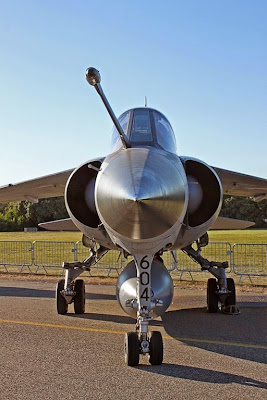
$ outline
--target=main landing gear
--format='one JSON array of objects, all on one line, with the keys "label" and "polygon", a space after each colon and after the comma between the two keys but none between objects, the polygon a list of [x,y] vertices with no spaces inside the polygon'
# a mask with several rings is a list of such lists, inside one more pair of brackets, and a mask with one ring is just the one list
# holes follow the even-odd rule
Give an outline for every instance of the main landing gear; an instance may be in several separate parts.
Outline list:
[{"label": "main landing gear", "polygon": [[64,293],[64,288],[65,280],[61,279],[58,283],[56,292],[57,306],[57,310],[58,314],[65,315],[68,310],[68,304],[74,302],[74,310],[76,314],[83,314],[85,311],[85,285],[83,279],[78,279],[72,283],[72,287],[69,291],[69,298],[65,299],[67,298],[61,294]]},{"label": "main landing gear", "polygon": [[160,365],[163,360],[163,345],[162,336],[160,331],[148,332],[149,321],[153,319],[150,314],[153,309],[158,306],[162,306],[162,301],[153,297],[153,293],[151,289],[151,267],[153,259],[153,255],[135,255],[134,259],[137,271],[137,290],[135,299],[128,299],[126,303],[127,306],[136,309],[137,315],[136,332],[128,332],[125,336],[124,349],[125,361],[128,366],[135,366],[139,364],[139,356],[149,354],[149,362],[153,365]]},{"label": "main landing gear", "polygon": [[226,273],[225,271],[228,266],[228,262],[218,262],[210,261],[206,259],[201,256],[201,247],[208,245],[208,235],[206,234],[197,241],[198,250],[196,251],[191,245],[186,247],[182,249],[186,254],[197,262],[201,265],[202,270],[206,270],[210,272],[215,278],[208,279],[207,286],[207,310],[211,313],[216,313],[219,309],[219,305],[222,312],[226,314],[232,314],[230,315],[240,314],[239,306],[236,306],[236,299],[235,284],[233,278],[226,278]]},{"label": "main landing gear", "polygon": [[236,297],[235,284],[233,278],[226,278],[227,284],[227,293],[222,292],[219,285],[219,281],[213,278],[209,278],[207,284],[207,309],[209,313],[216,313],[219,309],[219,302],[221,305],[221,311],[226,314],[230,314],[232,315],[236,314],[240,314],[240,310],[236,305]]},{"label": "main landing gear", "polygon": [[56,290],[56,298],[57,310],[58,314],[65,315],[68,311],[68,305],[74,302],[74,310],[76,314],[83,314],[85,311],[85,286],[84,281],[80,279],[76,279],[82,272],[86,271],[90,271],[90,267],[97,262],[107,253],[108,249],[104,247],[100,246],[97,251],[91,250],[91,255],[84,262],[68,263],[63,263],[63,268],[66,270],[65,275],[65,279],[62,279],[58,282]]}]

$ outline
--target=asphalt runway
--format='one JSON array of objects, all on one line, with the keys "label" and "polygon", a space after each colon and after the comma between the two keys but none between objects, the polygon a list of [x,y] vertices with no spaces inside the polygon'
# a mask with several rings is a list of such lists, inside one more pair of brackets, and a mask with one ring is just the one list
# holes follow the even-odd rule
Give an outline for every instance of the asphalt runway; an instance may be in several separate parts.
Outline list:
[{"label": "asphalt runway", "polygon": [[242,314],[235,316],[220,314],[208,314],[205,309],[205,287],[184,287],[179,285],[176,289],[173,304],[163,318],[153,322],[151,329],[161,331],[164,337],[164,363],[160,366],[151,366],[146,357],[141,357],[139,367],[127,367],[124,362],[123,347],[124,333],[134,329],[134,320],[127,317],[120,308],[115,298],[115,285],[87,285],[86,313],[82,316],[73,314],[73,306],[69,306],[70,313],[65,316],[58,316],[55,306],[55,282],[43,280],[35,281],[12,279],[0,279],[0,337],[1,341],[0,362],[0,400],[39,399],[104,399],[191,399],[267,399],[267,292],[262,289],[248,291],[239,293],[237,298]]}]

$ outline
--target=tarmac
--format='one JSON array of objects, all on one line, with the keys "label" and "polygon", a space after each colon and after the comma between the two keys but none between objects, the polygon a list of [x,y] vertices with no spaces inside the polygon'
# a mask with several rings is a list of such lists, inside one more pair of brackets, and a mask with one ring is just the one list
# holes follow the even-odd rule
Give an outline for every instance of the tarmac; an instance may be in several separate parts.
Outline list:
[{"label": "tarmac", "polygon": [[187,285],[179,284],[175,289],[173,303],[164,316],[151,323],[151,330],[160,330],[164,338],[164,363],[159,366],[150,366],[147,357],[141,357],[139,367],[129,367],[125,365],[123,347],[125,332],[134,330],[135,321],[124,314],[116,300],[114,285],[108,284],[86,285],[86,311],[84,315],[74,315],[73,305],[69,306],[69,312],[66,316],[57,315],[55,301],[55,279],[41,279],[31,280],[0,277],[0,400],[51,399],[104,399],[136,399],[191,399],[267,399],[267,290],[262,288],[238,290],[237,298],[241,311],[241,315],[209,314],[206,310],[206,290],[204,285]]}]

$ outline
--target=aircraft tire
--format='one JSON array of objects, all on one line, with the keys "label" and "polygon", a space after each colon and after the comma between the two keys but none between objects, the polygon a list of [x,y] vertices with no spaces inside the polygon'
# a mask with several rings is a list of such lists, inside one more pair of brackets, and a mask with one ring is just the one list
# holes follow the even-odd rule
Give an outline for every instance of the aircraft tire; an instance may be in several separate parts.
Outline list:
[{"label": "aircraft tire", "polygon": [[64,283],[65,283],[64,279],[58,281],[56,291],[57,309],[58,314],[63,315],[64,315],[67,313],[68,309],[68,305],[66,299],[62,296],[60,292],[64,289]]},{"label": "aircraft tire", "polygon": [[150,341],[149,345],[150,351],[150,356],[149,361],[151,365],[158,365],[162,364],[163,358],[163,342],[161,333],[158,331],[152,331],[150,337]]},{"label": "aircraft tire", "polygon": [[125,334],[124,353],[125,351],[125,361],[128,366],[137,366],[139,363],[139,340],[138,336],[136,332],[129,332]]},{"label": "aircraft tire", "polygon": [[226,297],[225,306],[228,307],[226,306],[236,305],[236,296],[235,283],[233,279],[231,278],[227,278],[227,287],[230,292],[231,292],[227,298]]},{"label": "aircraft tire", "polygon": [[216,279],[212,278],[209,278],[207,284],[207,309],[209,313],[216,313],[218,310],[218,296],[216,292],[217,288],[217,284]]},{"label": "aircraft tire", "polygon": [[85,311],[85,287],[84,280],[80,279],[78,279],[75,281],[74,290],[76,293],[76,294],[73,299],[74,301],[74,310],[76,314],[83,314]]}]

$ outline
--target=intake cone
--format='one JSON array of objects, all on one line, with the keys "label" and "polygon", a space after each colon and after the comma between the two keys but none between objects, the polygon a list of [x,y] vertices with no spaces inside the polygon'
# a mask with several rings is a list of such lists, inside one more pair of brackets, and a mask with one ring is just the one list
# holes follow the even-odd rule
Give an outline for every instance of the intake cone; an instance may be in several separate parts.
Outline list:
[{"label": "intake cone", "polygon": [[176,163],[168,159],[167,154],[156,149],[138,148],[134,148],[121,151],[115,156],[111,157],[108,164],[99,174],[96,185],[96,206],[101,220],[106,225],[119,234],[129,239],[150,239],[160,235],[167,231],[176,223],[184,209],[185,201],[185,186],[182,174]]}]

